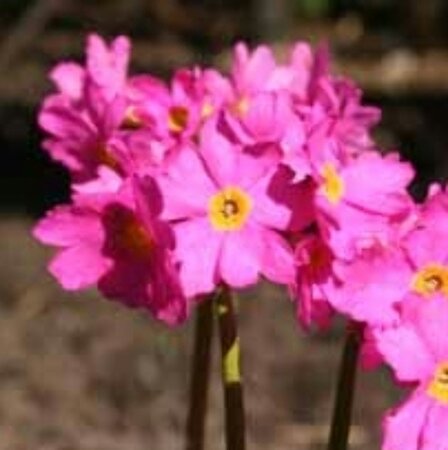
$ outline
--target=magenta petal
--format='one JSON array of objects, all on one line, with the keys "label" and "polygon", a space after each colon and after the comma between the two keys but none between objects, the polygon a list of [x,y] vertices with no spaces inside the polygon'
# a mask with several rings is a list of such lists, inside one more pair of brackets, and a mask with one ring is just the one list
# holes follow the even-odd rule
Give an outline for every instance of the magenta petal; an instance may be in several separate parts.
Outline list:
[{"label": "magenta petal", "polygon": [[277,283],[290,285],[294,280],[296,267],[292,250],[288,243],[279,235],[274,231],[267,229],[261,229],[259,232],[259,236],[263,244],[263,252],[261,262],[261,271],[264,276],[271,281]]},{"label": "magenta petal", "polygon": [[44,101],[38,116],[39,126],[49,133],[56,137],[63,139],[75,139],[79,142],[84,142],[89,139],[95,134],[95,130],[92,124],[89,122],[75,110],[67,106],[60,96],[51,96]]},{"label": "magenta petal", "polygon": [[232,67],[232,73],[234,81],[239,91],[244,93],[249,92],[255,92],[261,90],[268,80],[276,66],[274,57],[268,46],[259,46],[250,54],[246,45],[242,43],[238,43],[234,49],[234,57]]},{"label": "magenta petal", "polygon": [[163,209],[162,218],[168,220],[192,217],[202,216],[206,214],[210,197],[216,192],[216,188],[209,177],[197,153],[192,149],[186,148],[182,148],[171,164],[167,174],[155,178],[162,192],[163,204]]},{"label": "magenta petal", "polygon": [[[406,192],[406,188],[412,179],[414,174],[412,167],[409,164],[401,162],[391,157],[387,158],[383,158],[378,154],[372,152],[363,154],[352,164],[346,167],[342,175],[346,188],[345,198],[350,203],[378,213],[389,215],[397,214],[402,212],[409,207],[410,200]],[[375,183],[372,183],[372,173],[375,173]]]},{"label": "magenta petal", "polygon": [[382,450],[423,450],[428,448],[421,446],[423,432],[430,408],[433,402],[424,394],[420,391],[416,391],[407,401],[396,410],[389,414],[384,421],[384,434]]},{"label": "magenta petal", "polygon": [[61,246],[68,246],[80,243],[96,242],[100,242],[104,235],[99,218],[97,213],[84,208],[78,208],[75,206],[59,206],[48,213],[43,219],[41,219],[33,230],[33,235],[40,241],[46,244]]},{"label": "magenta petal", "polygon": [[95,84],[104,89],[107,99],[110,100],[124,87],[126,78],[130,52],[130,43],[129,39],[123,36],[119,36],[114,40],[109,48],[104,40],[99,36],[95,34],[91,34],[88,38],[87,43],[87,67],[88,73],[95,83]]},{"label": "magenta petal", "polygon": [[244,229],[238,232],[228,232],[223,235],[223,241],[219,264],[220,274],[223,280],[231,287],[240,288],[252,285],[256,283],[259,275],[262,249],[263,242],[260,239],[258,227],[247,225]]},{"label": "magenta petal", "polygon": [[211,229],[208,218],[198,218],[182,222],[174,225],[174,229],[176,241],[175,256],[176,260],[180,262],[180,278],[186,297],[190,298],[202,293],[212,292],[215,288],[217,283],[217,267],[218,259],[222,243],[222,235],[217,233]]},{"label": "magenta petal", "polygon": [[429,412],[422,441],[421,448],[425,450],[444,450],[448,448],[448,429],[447,425],[448,421],[448,409],[447,405],[436,403],[434,403]]},{"label": "magenta petal", "polygon": [[173,326],[183,323],[187,319],[189,311],[189,305],[186,298],[181,290],[177,273],[169,260],[165,257],[163,261],[159,261],[154,264],[156,264],[152,278],[152,282],[154,287],[153,292],[153,299],[149,306],[154,316],[168,325]]},{"label": "magenta petal", "polygon": [[280,167],[276,172],[262,178],[256,184],[251,187],[249,192],[254,201],[254,208],[252,214],[255,221],[268,227],[278,229],[293,228],[297,230],[309,224],[311,219],[311,196],[307,194],[308,190],[304,189],[304,184],[291,184],[291,171],[285,167]]},{"label": "magenta petal", "polygon": [[217,128],[215,121],[210,121],[203,126],[200,138],[200,152],[204,160],[211,177],[214,181],[217,187],[223,187],[234,184],[237,178],[236,173],[238,152],[241,150],[229,141]]},{"label": "magenta petal", "polygon": [[87,243],[83,245],[75,246],[61,251],[51,262],[49,266],[50,273],[57,279],[64,289],[71,290],[76,290],[94,286],[110,266],[110,261],[102,257],[98,248],[88,246]]},{"label": "magenta petal", "polygon": [[408,328],[404,324],[397,327],[383,330],[377,329],[373,330],[373,335],[377,344],[377,348],[384,358],[393,368],[398,380],[405,382],[412,382],[425,379],[433,373],[436,362],[430,351],[425,344],[412,328]]},{"label": "magenta petal", "polygon": [[336,310],[349,315],[356,320],[366,322],[372,325],[390,325],[399,321],[399,315],[396,306],[401,302],[408,291],[410,274],[405,261],[399,255],[389,254],[380,256],[359,258],[351,264],[337,263],[334,267],[336,275],[341,281],[341,287],[332,292],[328,300]]},{"label": "magenta petal", "polygon": [[78,64],[68,62],[70,63],[60,63],[50,72],[50,78],[56,85],[60,92],[74,100],[80,99],[82,92],[85,74],[84,68]]},{"label": "magenta petal", "polygon": [[[418,228],[410,233],[406,238],[404,243],[408,254],[412,262],[417,270],[430,263],[436,263],[443,264],[448,262],[448,248],[444,245],[440,245],[441,242],[446,242],[448,237],[447,231],[436,225],[436,226],[431,225],[430,228]],[[441,223],[447,222],[448,217],[447,215]]]},{"label": "magenta petal", "polygon": [[254,138],[259,142],[275,142],[280,140],[284,131],[290,124],[292,113],[289,109],[289,99],[282,95],[271,93],[261,93],[251,98],[249,108],[246,114],[242,119],[244,124]]},{"label": "magenta petal", "polygon": [[412,295],[404,301],[403,310],[403,315],[414,327],[416,331],[428,349],[438,361],[448,361],[448,341],[447,337],[448,323],[448,303],[445,295],[436,295],[429,299],[425,299],[417,295]]}]

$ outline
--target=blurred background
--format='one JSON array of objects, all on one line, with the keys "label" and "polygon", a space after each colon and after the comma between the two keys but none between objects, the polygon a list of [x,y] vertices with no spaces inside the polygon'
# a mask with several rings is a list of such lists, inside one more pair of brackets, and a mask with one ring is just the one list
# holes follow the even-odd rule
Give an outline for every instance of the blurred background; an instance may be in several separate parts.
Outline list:
[{"label": "blurred background", "polygon": [[[0,0],[0,147],[3,157],[0,173],[0,450],[181,450],[188,394],[188,377],[192,324],[175,331],[167,330],[140,313],[101,300],[94,291],[73,296],[63,293],[43,270],[50,254],[32,241],[29,234],[32,224],[47,208],[67,199],[68,181],[64,170],[50,161],[38,146],[42,136],[36,126],[36,109],[50,86],[46,78],[49,68],[62,59],[81,60],[86,32],[95,31],[109,38],[119,33],[130,35],[134,43],[132,71],[148,71],[166,78],[178,65],[205,64],[225,65],[230,47],[235,41],[270,42],[281,55],[294,40],[328,41],[333,51],[335,71],[352,76],[366,92],[366,101],[383,107],[383,121],[376,131],[378,141],[387,149],[397,149],[417,167],[418,175],[412,189],[417,198],[423,196],[430,181],[445,180],[448,168],[448,27],[448,3],[444,0],[218,0]],[[243,339],[249,448],[294,450],[323,448],[327,434],[341,342],[340,326],[323,335],[304,336],[297,328],[286,293],[266,285],[245,294],[239,304]],[[392,386],[388,372],[360,374],[352,438],[352,449],[373,450],[379,448],[380,418],[384,410],[397,402],[402,394]],[[221,392],[216,358],[208,424],[208,449],[222,450]]]}]

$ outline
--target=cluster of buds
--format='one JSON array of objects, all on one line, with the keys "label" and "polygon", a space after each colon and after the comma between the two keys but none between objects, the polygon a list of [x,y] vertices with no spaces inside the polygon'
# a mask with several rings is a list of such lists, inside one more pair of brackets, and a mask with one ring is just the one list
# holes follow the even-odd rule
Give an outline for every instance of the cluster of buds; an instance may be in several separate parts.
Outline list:
[{"label": "cluster of buds", "polygon": [[72,183],[71,203],[54,208],[33,229],[37,239],[58,249],[48,269],[66,290],[75,290],[95,286],[106,297],[147,311],[170,326],[184,322],[196,305],[222,285],[235,290],[256,284],[261,277],[286,287],[296,305],[298,321],[306,328],[327,326],[336,312],[364,325],[364,364],[375,365],[384,362],[392,367],[398,381],[416,386],[409,400],[385,417],[384,450],[444,450],[448,444],[448,245],[448,193],[434,185],[425,203],[416,205],[407,190],[415,171],[395,153],[381,154],[370,134],[380,118],[380,110],[362,103],[362,92],[351,80],[331,74],[326,48],[313,49],[303,41],[293,46],[288,61],[278,63],[268,47],[260,46],[251,51],[242,42],[235,46],[228,76],[212,68],[179,69],[168,84],[148,74],[128,76],[130,41],[119,36],[109,46],[95,34],[88,37],[85,67],[73,62],[57,64],[50,76],[58,91],[44,99],[38,122],[47,135],[42,147],[70,171]]}]

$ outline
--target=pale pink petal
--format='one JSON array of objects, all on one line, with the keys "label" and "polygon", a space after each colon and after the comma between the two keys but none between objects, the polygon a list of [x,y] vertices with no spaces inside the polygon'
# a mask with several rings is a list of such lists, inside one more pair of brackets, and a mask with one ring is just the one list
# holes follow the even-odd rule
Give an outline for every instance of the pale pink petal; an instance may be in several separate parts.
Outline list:
[{"label": "pale pink petal", "polygon": [[208,206],[211,197],[218,191],[208,175],[200,158],[195,150],[183,147],[171,164],[166,175],[155,177],[162,193],[164,207],[163,208],[162,218],[166,220],[170,220],[182,218],[203,216],[207,214]]},{"label": "pale pink petal", "polygon": [[276,172],[262,178],[258,182],[250,188],[249,192],[254,204],[254,208],[251,217],[256,221],[265,226],[277,229],[293,228],[297,230],[309,224],[313,216],[311,200],[311,196],[307,195],[303,185],[297,184],[291,184],[292,172],[285,167],[280,167]]},{"label": "pale pink petal", "polygon": [[[418,228],[410,233],[409,233],[404,242],[408,254],[416,270],[423,268],[426,264],[436,264],[434,263],[444,264],[448,263],[448,250],[446,246],[441,244],[441,242],[445,242],[448,238],[448,230],[442,230],[437,226],[430,226],[432,227]],[[443,221],[448,220],[448,215]]]},{"label": "pale pink petal", "polygon": [[85,141],[95,134],[95,129],[92,123],[91,123],[77,111],[68,105],[61,96],[54,95],[47,98],[44,102],[38,116],[38,122],[40,127],[55,137],[63,139],[75,139],[80,142]]},{"label": "pale pink petal", "polygon": [[403,382],[413,382],[426,379],[431,376],[436,365],[436,361],[431,352],[413,328],[402,325],[384,330],[378,329],[372,330],[375,338],[377,347],[380,353],[384,358],[393,368],[397,379]]},{"label": "pale pink petal", "polygon": [[82,243],[97,242],[101,240],[103,236],[103,232],[97,212],[74,206],[59,206],[48,212],[46,216],[40,220],[33,230],[33,235],[40,241],[46,244],[58,246],[69,246]]},{"label": "pale pink petal", "polygon": [[261,247],[263,244],[259,235],[261,229],[248,223],[242,230],[235,232],[224,232],[222,236],[222,245],[219,262],[219,270],[222,278],[230,287],[241,288],[255,284],[257,282],[260,270],[260,255],[262,251]]},{"label": "pale pink petal", "polygon": [[397,322],[399,315],[396,307],[403,299],[409,288],[410,272],[405,259],[396,251],[371,256],[367,254],[363,257],[359,257],[352,263],[337,262],[334,266],[335,275],[341,280],[341,287],[333,292],[328,299],[335,309],[350,315],[354,320],[365,321],[372,325],[389,325]]},{"label": "pale pink petal", "polygon": [[85,71],[83,67],[76,63],[69,62],[67,63],[60,63],[50,72],[50,78],[56,85],[60,92],[74,100],[78,100],[81,98],[85,75]]},{"label": "pale pink petal", "polygon": [[250,54],[246,44],[239,42],[234,49],[232,69],[231,71],[233,78],[239,92],[244,93],[252,93],[262,90],[269,79],[276,66],[275,60],[271,50],[266,46],[259,46]]},{"label": "pale pink petal", "polygon": [[229,141],[218,129],[214,120],[206,123],[202,129],[200,137],[200,152],[204,160],[211,177],[218,187],[223,187],[234,184],[237,179],[236,171],[238,154],[241,150]]},{"label": "pale pink petal", "polygon": [[423,436],[421,440],[421,450],[446,450],[448,447],[448,405],[434,402],[428,414],[427,420],[424,429]]},{"label": "pale pink petal", "polygon": [[218,281],[217,276],[217,263],[223,240],[221,235],[212,230],[208,218],[200,218],[178,223],[173,226],[176,240],[175,257],[180,264],[180,280],[186,297],[190,298],[199,294],[211,292],[215,289]]},{"label": "pale pink petal", "polygon": [[[410,165],[391,158],[382,158],[378,153],[363,153],[353,164],[346,167],[341,175],[343,178],[345,188],[344,199],[352,204],[370,211],[388,215],[396,214],[402,212],[408,208],[411,202],[410,198],[407,194],[406,189],[414,175],[414,171]],[[375,174],[375,182],[372,184],[372,174]]]},{"label": "pale pink petal", "polygon": [[273,231],[262,227],[259,232],[260,239],[263,244],[263,251],[260,262],[262,274],[268,279],[273,282],[287,285],[292,283],[295,277],[295,273],[296,269],[293,252],[290,246],[280,235]]},{"label": "pale pink petal", "polygon": [[422,450],[427,447],[420,447],[424,429],[432,403],[432,402],[422,391],[417,391],[403,404],[396,410],[388,414],[384,422],[384,433],[382,450]]},{"label": "pale pink petal", "polygon": [[120,90],[124,88],[126,78],[130,52],[130,43],[129,39],[123,36],[119,36],[114,40],[109,48],[104,40],[99,36],[95,34],[91,34],[88,38],[87,43],[87,70],[89,75],[98,86],[104,89],[107,99],[111,100]]},{"label": "pale pink petal", "polygon": [[94,286],[103,274],[105,274],[110,266],[110,261],[101,256],[99,247],[91,246],[87,242],[79,245],[62,250],[51,262],[49,266],[50,273],[57,279],[64,289],[71,290],[77,290]]},{"label": "pale pink petal", "polygon": [[448,323],[448,301],[444,295],[439,294],[427,299],[417,295],[410,295],[405,301],[403,305],[403,317],[414,326],[416,332],[425,344],[429,351],[437,361],[444,361],[448,360],[448,341],[447,337]]},{"label": "pale pink petal", "polygon": [[250,99],[247,113],[242,118],[242,123],[250,134],[259,142],[277,142],[281,139],[284,132],[291,124],[293,117],[291,109],[289,97],[274,93],[269,93],[265,92],[255,96]]}]

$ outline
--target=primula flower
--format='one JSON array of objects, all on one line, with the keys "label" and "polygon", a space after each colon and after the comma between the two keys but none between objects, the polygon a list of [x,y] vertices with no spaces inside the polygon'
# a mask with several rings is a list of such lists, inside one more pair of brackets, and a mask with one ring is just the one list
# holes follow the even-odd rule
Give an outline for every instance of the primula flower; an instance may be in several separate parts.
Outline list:
[{"label": "primula flower", "polygon": [[362,92],[352,81],[345,78],[339,78],[328,75],[319,79],[313,103],[314,113],[322,116],[326,122],[328,133],[340,148],[340,152],[346,153],[350,155],[356,155],[365,151],[374,149],[374,145],[373,140],[370,134],[370,130],[379,122],[381,115],[380,109],[375,107],[362,105]]},{"label": "primula flower", "polygon": [[159,140],[168,149],[181,141],[195,136],[203,122],[215,113],[215,109],[212,98],[208,93],[203,73],[198,67],[192,70],[181,69],[176,72],[169,87],[162,83],[146,86],[146,99],[142,102],[139,112],[149,124],[149,130],[153,139]]},{"label": "primula flower", "polygon": [[[364,153],[343,165],[331,151],[321,152],[316,151],[311,158],[314,169],[314,176],[317,186],[315,199],[319,222],[323,234],[335,254],[339,257],[350,260],[356,255],[357,249],[369,240],[387,242],[391,231],[394,231],[394,226],[402,223],[413,210],[414,205],[406,189],[412,178],[414,173],[410,165],[399,161],[395,154],[383,157],[375,152]],[[372,174],[375,174],[375,182],[372,182]]]},{"label": "primula flower", "polygon": [[261,273],[272,281],[288,284],[294,278],[294,265],[292,249],[276,230],[286,230],[293,222],[291,205],[294,200],[295,190],[288,185],[289,177],[277,174],[276,153],[266,150],[259,155],[251,155],[229,141],[217,131],[215,125],[211,122],[204,128],[200,138],[200,149],[184,147],[165,175],[157,178],[164,200],[163,218],[172,222],[176,238],[176,255],[181,265],[180,274],[185,292],[188,297],[212,291],[218,283],[224,282],[233,287],[244,287],[255,283]]},{"label": "primula flower", "polygon": [[129,306],[149,309],[155,317],[173,325],[184,320],[187,314],[187,304],[179,285],[177,271],[172,259],[173,240],[169,227],[158,219],[161,206],[161,198],[153,181],[149,178],[144,181],[122,184],[117,192],[105,194],[77,195],[72,205],[57,207],[38,223],[34,230],[34,236],[43,243],[51,245],[60,250],[50,264],[49,270],[66,290],[76,290],[96,286],[108,298],[117,299]]},{"label": "primula flower", "polygon": [[141,86],[129,86],[127,76],[130,48],[129,40],[124,37],[118,37],[109,46],[97,35],[90,35],[87,44],[87,59],[85,68],[73,63],[62,63],[53,70],[50,77],[59,89],[59,93],[49,96],[44,102],[39,115],[39,124],[50,135],[43,141],[43,146],[55,160],[65,165],[71,171],[75,183],[84,183],[96,178],[99,166],[106,166],[122,175],[128,170],[122,163],[112,144],[113,140],[117,140],[132,123],[132,130],[143,124],[133,111],[140,100],[143,93],[137,94]]},{"label": "primula flower", "polygon": [[392,367],[397,378],[402,383],[412,384],[416,387],[408,400],[395,410],[390,412],[385,420],[383,450],[424,450],[443,449],[448,446],[448,430],[446,426],[448,419],[448,341],[445,336],[448,325],[448,304],[445,299],[439,297],[425,301],[425,306],[415,309],[412,317],[407,317],[400,327],[375,331],[378,348],[385,359]]},{"label": "primula flower", "polygon": [[446,226],[448,215],[446,193],[440,190],[437,194],[433,193],[417,214],[412,216],[398,227],[390,227],[389,240],[366,242],[364,249],[358,249],[356,257],[350,261],[338,259],[333,265],[334,274],[340,282],[338,289],[333,290],[328,298],[335,309],[349,315],[356,320],[364,321],[374,326],[389,326],[400,321],[412,303],[412,298],[420,299],[420,303],[438,296],[448,299],[448,252],[446,247],[439,244],[448,240],[448,230]]}]

